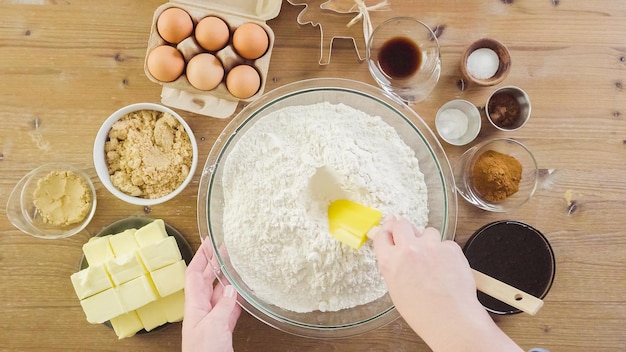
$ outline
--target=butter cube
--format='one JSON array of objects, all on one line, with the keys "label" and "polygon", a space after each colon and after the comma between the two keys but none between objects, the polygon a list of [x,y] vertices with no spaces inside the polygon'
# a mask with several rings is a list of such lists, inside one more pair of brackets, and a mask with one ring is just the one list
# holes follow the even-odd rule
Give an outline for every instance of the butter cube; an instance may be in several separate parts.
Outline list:
[{"label": "butter cube", "polygon": [[112,319],[113,318],[126,312],[121,302],[116,288],[112,288],[89,297],[80,301],[82,307],[87,319],[87,321],[93,324],[100,324]]},{"label": "butter cube", "polygon": [[145,330],[150,331],[168,322],[168,317],[166,314],[166,309],[164,309],[162,299],[159,299],[141,307],[136,310]]},{"label": "butter cube", "polygon": [[180,260],[175,263],[154,271],[150,273],[155,286],[160,296],[165,297],[178,291],[184,289],[186,265],[184,260]]},{"label": "butter cube", "polygon": [[181,290],[160,299],[162,309],[164,310],[168,322],[175,322],[182,321],[184,316],[184,302],[185,304],[184,290]]},{"label": "butter cube", "polygon": [[82,300],[83,299],[113,287],[113,285],[103,265],[93,265],[71,275],[71,281],[78,298]]},{"label": "butter cube", "polygon": [[106,267],[115,285],[120,285],[131,280],[139,277],[145,274],[145,269],[135,253],[131,253],[111,259],[106,262]]},{"label": "butter cube", "polygon": [[140,247],[135,238],[136,229],[132,228],[133,229],[128,229],[120,233],[114,235],[110,237],[110,244],[113,252],[116,257],[122,256],[128,254],[133,253]]},{"label": "butter cube", "polygon": [[114,257],[113,251],[112,251],[109,240],[112,235],[106,235],[108,236],[96,237],[92,238],[86,243],[82,247],[85,258],[90,266],[95,265],[102,264],[109,259]]},{"label": "butter cube", "polygon": [[135,232],[135,238],[140,247],[142,247],[159,241],[167,237],[168,237],[163,219],[158,219],[142,227]]},{"label": "butter cube", "polygon": [[115,332],[119,339],[121,339],[133,336],[139,331],[143,329],[143,326],[135,310],[125,314],[115,317],[110,320],[112,326]]},{"label": "butter cube", "polygon": [[148,271],[154,271],[163,267],[174,263],[182,259],[181,254],[175,239],[172,235],[167,237],[156,242],[140,248],[139,251],[141,258]]},{"label": "butter cube", "polygon": [[142,275],[142,276],[127,282],[119,286],[119,296],[123,306],[127,312],[137,309],[149,303],[154,301],[158,298],[156,293],[150,280],[146,275]]}]

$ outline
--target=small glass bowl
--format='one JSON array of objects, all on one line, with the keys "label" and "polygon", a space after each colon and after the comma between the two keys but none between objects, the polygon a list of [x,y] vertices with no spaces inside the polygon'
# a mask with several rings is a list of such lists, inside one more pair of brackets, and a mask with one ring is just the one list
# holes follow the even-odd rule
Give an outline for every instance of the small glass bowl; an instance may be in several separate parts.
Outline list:
[{"label": "small glass bowl", "polygon": [[[466,151],[457,161],[453,167],[453,171],[457,190],[462,196],[467,201],[482,209],[494,212],[506,212],[511,210],[517,208],[529,200],[536,190],[538,179],[538,172],[536,160],[530,150],[520,142],[511,138],[497,138],[482,142]],[[501,201],[495,202],[487,200],[477,191],[473,184],[472,171],[476,160],[485,152],[491,150],[511,156],[518,160],[522,167],[522,175],[517,192]]]},{"label": "small glass bowl", "polygon": [[[436,36],[428,26],[419,20],[409,17],[395,17],[387,20],[378,26],[372,33],[367,43],[366,51],[368,64],[370,72],[375,81],[385,90],[407,103],[417,103],[427,98],[437,84],[441,73],[441,64],[440,47]],[[402,72],[402,75],[394,75],[393,72]],[[412,65],[413,70],[409,70]]]},{"label": "small glass bowl", "polygon": [[[48,163],[34,169],[23,177],[14,188],[8,199],[7,206],[7,216],[13,225],[25,233],[37,238],[48,239],[58,239],[72,236],[84,230],[91,220],[96,210],[96,192],[93,184],[89,176],[83,171],[70,164],[62,163]],[[39,180],[44,178],[53,171],[71,171],[80,177],[85,183],[89,189],[90,193],[91,202],[89,211],[81,222],[76,223],[65,226],[58,225],[54,225],[44,222],[39,210],[34,206],[34,194]]]}]

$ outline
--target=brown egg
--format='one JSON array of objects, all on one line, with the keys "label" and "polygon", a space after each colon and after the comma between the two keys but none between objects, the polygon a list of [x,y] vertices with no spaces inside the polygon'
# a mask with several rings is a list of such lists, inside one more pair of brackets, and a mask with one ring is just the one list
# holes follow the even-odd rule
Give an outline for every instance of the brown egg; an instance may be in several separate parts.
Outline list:
[{"label": "brown egg", "polygon": [[185,65],[184,59],[180,51],[173,47],[168,45],[161,45],[163,46],[158,46],[151,51],[148,55],[146,64],[149,72],[156,80],[163,82],[170,82],[176,80],[183,72]]},{"label": "brown egg", "polygon": [[202,90],[209,90],[213,89],[219,85],[223,79],[224,71],[222,64],[215,56],[209,53],[201,53],[191,58],[187,65],[186,73],[189,83],[196,88]]},{"label": "brown egg", "polygon": [[216,51],[225,47],[230,38],[230,31],[228,25],[220,18],[213,16],[209,16],[204,18],[197,24],[195,32],[195,37],[199,45],[209,51]]},{"label": "brown egg", "polygon": [[258,92],[261,84],[261,78],[257,70],[248,65],[239,65],[230,70],[226,79],[226,84],[227,88],[232,95],[238,98],[243,99],[249,98]]},{"label": "brown egg", "polygon": [[233,38],[233,46],[237,53],[244,58],[253,60],[259,58],[267,51],[269,44],[269,37],[265,30],[258,24],[249,22],[240,26],[234,31]]},{"label": "brown egg", "polygon": [[157,20],[157,30],[160,36],[166,41],[173,44],[177,44],[186,38],[190,36],[193,31],[193,22],[190,16],[186,11],[176,7],[172,7],[165,10],[160,14]]}]

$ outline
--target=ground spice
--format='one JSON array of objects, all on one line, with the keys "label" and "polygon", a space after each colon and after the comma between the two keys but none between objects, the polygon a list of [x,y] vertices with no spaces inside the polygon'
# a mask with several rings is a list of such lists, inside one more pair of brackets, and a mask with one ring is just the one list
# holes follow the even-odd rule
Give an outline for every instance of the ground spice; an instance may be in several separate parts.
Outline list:
[{"label": "ground spice", "polygon": [[492,150],[488,150],[479,156],[473,165],[472,174],[472,180],[475,190],[486,200],[492,202],[496,202],[504,200],[514,194],[518,191],[522,173],[522,166],[520,162],[512,156],[497,152]]},{"label": "ground spice", "polygon": [[490,119],[498,126],[507,128],[514,125],[519,117],[521,110],[519,102],[511,95],[505,92],[496,93],[489,101],[488,108]]}]

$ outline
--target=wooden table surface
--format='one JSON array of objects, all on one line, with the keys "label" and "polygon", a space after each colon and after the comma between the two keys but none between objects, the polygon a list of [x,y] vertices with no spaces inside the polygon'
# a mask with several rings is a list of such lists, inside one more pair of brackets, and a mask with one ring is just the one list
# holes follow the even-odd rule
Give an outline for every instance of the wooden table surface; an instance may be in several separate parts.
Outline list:
[{"label": "wooden table surface", "polygon": [[[500,136],[517,137],[533,151],[542,174],[535,196],[519,209],[509,213],[487,213],[460,199],[456,240],[461,246],[478,227],[499,219],[516,219],[533,225],[547,236],[556,254],[556,279],[541,311],[534,317],[523,314],[495,318],[501,328],[524,348],[542,347],[551,351],[626,351],[626,232],[626,2],[619,0],[574,1],[570,0],[471,0],[409,1],[391,0],[391,11],[371,13],[374,26],[391,16],[411,15],[438,29],[443,64],[442,77],[428,100],[413,107],[433,129],[435,111],[446,101],[462,97],[481,107],[492,88],[468,86],[463,92],[458,87],[460,53],[474,40],[488,36],[507,44],[513,61],[511,73],[501,85],[518,85],[527,91],[532,101],[532,116],[527,125],[517,132],[502,133],[484,124],[477,141]],[[159,102],[161,87],[145,78],[143,64],[153,13],[161,1],[91,0],[0,0],[0,202],[4,205],[13,186],[30,170],[49,161],[66,161],[85,170],[95,182],[99,205],[87,233],[60,240],[42,240],[23,234],[9,223],[4,212],[0,221],[0,351],[174,351],[180,349],[180,323],[158,332],[119,341],[108,327],[88,324],[68,279],[80,262],[82,244],[110,222],[133,215],[162,218],[182,232],[195,250],[199,244],[196,205],[201,168],[214,141],[230,119],[217,119],[180,111],[196,134],[201,162],[193,181],[181,195],[166,203],[148,209],[119,202],[98,182],[92,162],[92,144],[99,126],[110,113],[125,105],[138,102]],[[284,2],[279,17],[268,21],[276,36],[266,91],[291,82],[314,77],[345,77],[374,84],[364,62],[360,62],[350,40],[335,40],[330,64],[320,67],[320,36],[318,27],[297,25],[297,16],[303,8]],[[234,334],[235,351],[425,351],[430,350],[401,319],[366,335],[340,340],[312,340],[281,333],[244,312]],[[342,29],[352,16],[326,16],[327,32]],[[467,147],[453,147],[442,142],[452,164]]]}]

